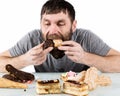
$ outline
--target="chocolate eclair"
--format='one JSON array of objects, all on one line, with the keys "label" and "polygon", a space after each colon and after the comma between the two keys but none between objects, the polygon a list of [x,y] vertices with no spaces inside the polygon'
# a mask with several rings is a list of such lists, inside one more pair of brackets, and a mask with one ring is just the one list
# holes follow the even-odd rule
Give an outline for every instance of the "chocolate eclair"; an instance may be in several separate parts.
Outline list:
[{"label": "chocolate eclair", "polygon": [[53,49],[54,50],[50,51],[50,54],[56,59],[57,59],[61,58],[65,55],[63,50],[59,50],[58,47],[62,45],[62,43],[64,40],[64,39],[63,35],[59,33],[59,35],[55,34],[49,34],[49,31],[46,35],[46,37],[45,41],[43,45],[43,49],[45,49],[49,47],[53,47]]},{"label": "chocolate eclair", "polygon": [[65,55],[64,52],[64,51],[58,49],[59,45],[60,47],[62,42],[64,42],[60,39],[47,39],[43,45],[43,49],[45,49],[49,47],[53,47],[53,50],[49,53],[52,54],[53,57],[57,59],[61,58]]},{"label": "chocolate eclair", "polygon": [[6,74],[1,77],[14,81],[18,82],[25,83],[29,81],[33,81],[35,78],[33,74],[19,70],[14,67],[10,64],[8,64],[6,65],[6,69],[9,73],[10,74]]}]

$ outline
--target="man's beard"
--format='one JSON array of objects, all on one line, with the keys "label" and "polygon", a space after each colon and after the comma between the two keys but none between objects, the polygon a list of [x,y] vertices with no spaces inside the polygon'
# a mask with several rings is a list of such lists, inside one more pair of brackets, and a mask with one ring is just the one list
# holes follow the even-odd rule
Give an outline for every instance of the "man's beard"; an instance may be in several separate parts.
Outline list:
[{"label": "man's beard", "polygon": [[67,31],[65,35],[64,35],[59,32],[57,33],[59,34],[49,34],[49,31],[46,35],[46,39],[53,39],[51,40],[56,39],[60,39],[64,41],[67,41],[71,39],[73,33],[71,28],[68,32]]}]

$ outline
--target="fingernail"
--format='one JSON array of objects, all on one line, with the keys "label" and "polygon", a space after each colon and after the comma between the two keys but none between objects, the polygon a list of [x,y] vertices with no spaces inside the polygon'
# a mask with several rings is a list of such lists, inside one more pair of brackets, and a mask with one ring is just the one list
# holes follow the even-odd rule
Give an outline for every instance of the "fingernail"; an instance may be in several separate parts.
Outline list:
[{"label": "fingernail", "polygon": [[52,48],[54,47],[50,47],[50,50],[54,49]]}]

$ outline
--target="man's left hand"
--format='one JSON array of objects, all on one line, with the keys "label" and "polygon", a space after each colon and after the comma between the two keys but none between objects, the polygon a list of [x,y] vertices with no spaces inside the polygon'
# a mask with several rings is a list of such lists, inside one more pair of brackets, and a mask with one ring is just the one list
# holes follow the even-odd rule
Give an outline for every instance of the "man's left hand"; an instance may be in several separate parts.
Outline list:
[{"label": "man's left hand", "polygon": [[85,52],[81,46],[81,45],[73,41],[65,41],[61,44],[63,45],[57,48],[60,50],[64,50],[66,55],[68,56],[68,58],[77,63],[82,63],[85,55]]}]

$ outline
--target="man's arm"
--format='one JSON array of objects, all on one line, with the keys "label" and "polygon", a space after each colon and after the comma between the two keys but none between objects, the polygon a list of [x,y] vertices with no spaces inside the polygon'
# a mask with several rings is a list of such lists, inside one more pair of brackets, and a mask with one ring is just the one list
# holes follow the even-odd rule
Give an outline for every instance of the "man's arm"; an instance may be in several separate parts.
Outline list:
[{"label": "man's arm", "polygon": [[6,64],[10,64],[17,68],[18,69],[24,68],[25,67],[29,65],[39,65],[43,63],[46,59],[46,55],[53,49],[52,47],[46,48],[48,49],[43,50],[43,44],[44,43],[40,44],[34,47],[24,54],[19,56],[13,57],[11,56],[9,51],[6,51],[0,54],[0,72],[5,72],[5,68]]},{"label": "man's arm", "polygon": [[120,72],[120,52],[117,51],[113,49],[110,49],[108,53],[107,52],[106,56],[102,56],[91,53],[85,52],[81,46],[81,45],[73,41],[66,41],[61,44],[64,45],[59,47],[60,50],[64,50],[66,55],[69,56],[67,57],[73,61],[73,62],[85,64],[89,66],[93,66],[99,69],[100,71],[105,72]]},{"label": "man's arm", "polygon": [[27,66],[24,61],[24,59],[22,59],[22,54],[21,56],[13,57],[11,56],[8,50],[0,54],[0,72],[7,72],[5,70],[5,66],[8,64],[10,64],[14,66],[19,69],[23,68],[23,67]]},{"label": "man's arm", "polygon": [[110,50],[107,55],[103,57],[104,56],[101,56],[89,53],[85,52],[85,57],[84,55],[83,61],[86,65],[91,66],[93,66],[99,69],[100,71],[105,72],[120,72],[120,52],[117,51],[113,49],[110,49]]}]

